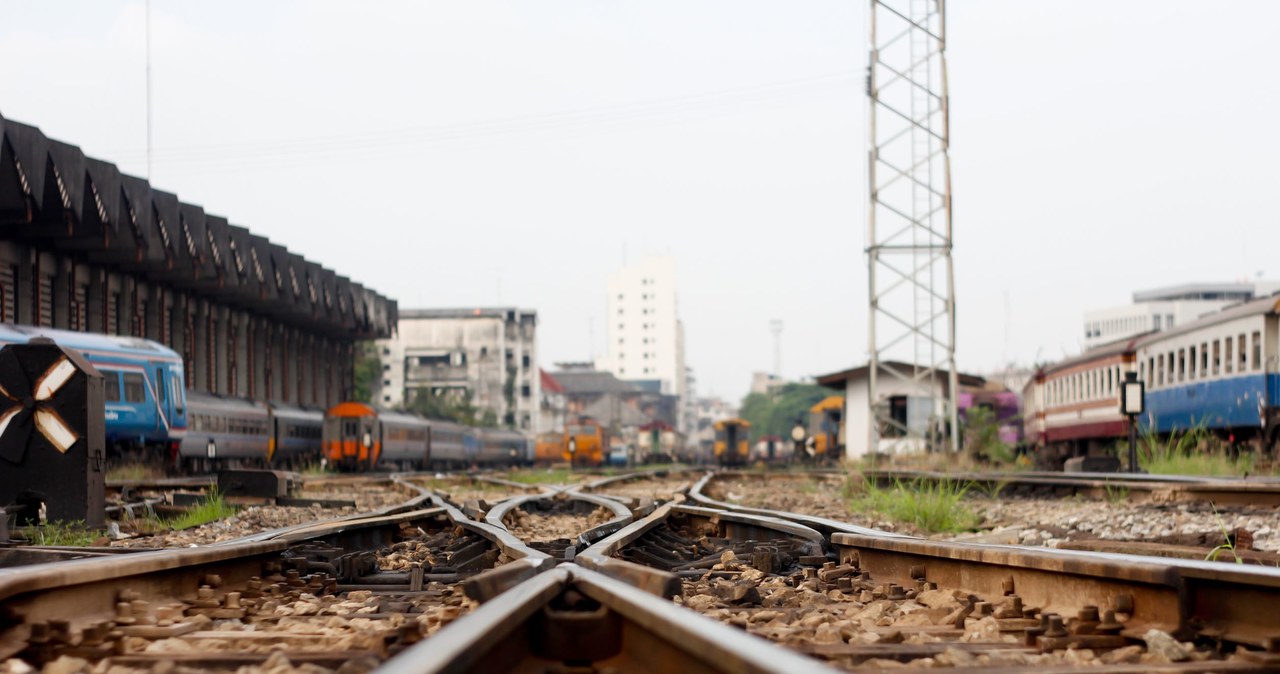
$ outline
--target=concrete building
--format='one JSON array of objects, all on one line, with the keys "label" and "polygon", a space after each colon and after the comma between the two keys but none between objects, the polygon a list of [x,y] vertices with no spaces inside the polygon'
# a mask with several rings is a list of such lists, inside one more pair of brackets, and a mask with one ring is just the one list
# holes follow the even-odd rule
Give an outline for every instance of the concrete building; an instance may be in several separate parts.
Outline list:
[{"label": "concrete building", "polygon": [[735,417],[739,414],[737,407],[717,397],[706,397],[695,400],[695,416],[692,432],[688,434],[689,444],[709,452],[714,441],[714,422],[721,420]]},{"label": "concrete building", "polygon": [[[891,374],[889,367],[901,371],[912,371],[909,364],[882,360],[877,384],[886,393],[880,404],[887,406],[891,417],[899,423],[922,435],[937,427],[938,420],[945,418],[943,407],[949,377],[947,372],[939,370],[932,397],[919,396],[920,386],[910,384]],[[868,398],[870,366],[864,365],[858,367],[817,377],[817,383],[843,393],[845,397],[845,417],[846,459],[855,459],[869,453],[870,424],[871,420]],[[878,430],[878,445],[873,451],[886,454],[919,452],[925,449],[920,437],[907,437],[894,427],[888,426]],[[961,373],[957,373],[960,387],[981,387],[985,383],[982,377]]]},{"label": "concrete building", "polygon": [[465,399],[480,410],[491,410],[500,424],[531,433],[541,432],[541,383],[536,354],[536,312],[514,308],[476,308],[472,309],[413,309],[400,312],[396,334],[378,343],[383,376],[374,401],[386,407],[402,407],[422,392]]},{"label": "concrete building", "polygon": [[[625,381],[656,381],[661,393],[682,398],[686,395],[687,377],[684,354],[684,332],[677,311],[675,258],[668,256],[646,257],[639,262],[610,274],[607,286],[607,318],[608,352],[596,362],[596,370],[610,372]],[[677,406],[678,417],[673,426],[684,428],[683,407]]]},{"label": "concrete building", "polygon": [[544,370],[539,369],[539,373],[541,397],[539,414],[541,419],[537,425],[539,432],[562,432],[566,423],[567,416],[567,402],[564,388],[554,376]]},{"label": "concrete building", "polygon": [[1151,331],[1164,330],[1196,319],[1207,314],[1216,312],[1227,306],[1272,294],[1280,290],[1280,281],[1255,281],[1235,283],[1193,283],[1133,293],[1133,304],[1085,312],[1084,320],[1084,350],[1107,343]]},{"label": "concrete building", "polygon": [[770,373],[757,371],[752,373],[751,383],[749,393],[768,394],[788,383],[790,383],[774,374]]},{"label": "concrete building", "polygon": [[147,338],[167,345],[183,356],[186,387],[205,392],[321,408],[352,398],[354,391],[354,342],[390,335],[396,320],[396,303],[196,205],[182,202],[176,195],[156,190],[146,180],[120,173],[113,164],[85,156],[77,147],[47,138],[38,128],[0,119],[0,322]]}]

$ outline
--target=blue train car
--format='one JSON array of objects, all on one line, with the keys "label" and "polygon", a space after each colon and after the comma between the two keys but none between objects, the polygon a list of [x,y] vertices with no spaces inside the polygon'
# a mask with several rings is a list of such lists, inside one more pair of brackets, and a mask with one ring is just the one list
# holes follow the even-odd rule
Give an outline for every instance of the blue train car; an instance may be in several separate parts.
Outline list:
[{"label": "blue train car", "polygon": [[1139,376],[1146,383],[1146,410],[1140,421],[1143,427],[1163,434],[1202,426],[1237,444],[1248,445],[1265,452],[1275,452],[1280,446],[1280,321],[1280,297],[1274,296],[1237,305],[1175,328],[1140,339],[1136,353]]},{"label": "blue train car", "polygon": [[514,466],[531,464],[533,460],[533,449],[529,439],[519,432],[505,429],[493,428],[484,428],[479,430],[479,451],[476,457],[476,463],[483,465],[503,465]]},{"label": "blue train car", "polygon": [[150,449],[162,449],[171,455],[176,453],[187,428],[187,408],[182,359],[174,350],[154,341],[133,337],[106,335],[0,323],[0,346],[25,342],[34,337],[47,337],[62,346],[77,350],[104,375],[105,423],[108,450],[117,453]]}]

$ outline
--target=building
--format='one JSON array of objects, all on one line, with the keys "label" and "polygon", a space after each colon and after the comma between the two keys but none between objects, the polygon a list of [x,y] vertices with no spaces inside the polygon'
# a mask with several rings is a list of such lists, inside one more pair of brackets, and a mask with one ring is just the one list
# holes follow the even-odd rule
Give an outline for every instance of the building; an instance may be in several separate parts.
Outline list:
[{"label": "building", "polygon": [[1193,283],[1133,293],[1133,304],[1090,311],[1084,315],[1084,349],[1087,350],[1113,341],[1152,331],[1164,330],[1193,320],[1231,305],[1272,294],[1280,290],[1280,282],[1257,281],[1234,283]]},{"label": "building", "polygon": [[541,397],[539,415],[540,413],[540,422],[536,425],[540,432],[561,432],[566,424],[566,404],[565,389],[554,376],[544,370],[539,369]]},{"label": "building", "polygon": [[[685,398],[687,387],[683,326],[678,317],[676,293],[676,264],[673,256],[646,257],[639,262],[610,274],[607,286],[607,323],[608,345],[607,354],[596,362],[596,370],[610,372],[625,381],[653,381],[662,394]],[[673,424],[677,428],[685,428],[682,406],[677,405],[677,418]]]},{"label": "building", "polygon": [[396,303],[267,239],[152,186],[146,180],[120,173],[112,163],[85,156],[77,147],[47,138],[38,128],[0,118],[0,322],[145,338],[167,345],[183,357],[186,387],[209,393],[323,408],[351,398],[354,392],[355,342],[391,335],[396,319]]},{"label": "building", "polygon": [[749,392],[759,394],[766,395],[790,382],[788,382],[775,374],[757,371],[752,373],[751,382]]},{"label": "building", "polygon": [[690,444],[710,453],[714,440],[714,423],[724,419],[735,418],[738,414],[738,408],[718,397],[705,397],[696,399],[695,406],[695,416],[692,432],[688,434]]},{"label": "building", "polygon": [[[886,454],[918,452],[925,449],[921,438],[932,431],[946,428],[938,421],[945,419],[943,406],[947,391],[949,372],[939,370],[933,386],[933,397],[918,396],[921,386],[904,381],[891,373],[891,369],[909,372],[913,367],[909,364],[882,360],[877,385],[886,396],[879,403],[887,406],[890,418],[914,432],[909,437],[897,427],[887,425],[877,431],[878,444],[873,451]],[[871,416],[868,398],[870,366],[864,365],[858,367],[817,377],[817,383],[844,393],[845,399],[845,459],[855,459],[867,454],[869,449]],[[958,372],[959,387],[982,387],[986,383],[982,377]]]},{"label": "building", "polygon": [[426,394],[455,397],[468,401],[482,412],[491,411],[499,424],[531,433],[541,432],[541,378],[536,355],[536,312],[514,308],[476,308],[472,309],[415,309],[400,311],[396,334],[378,342],[383,374],[374,402],[387,407],[402,407],[410,403],[415,395]]}]

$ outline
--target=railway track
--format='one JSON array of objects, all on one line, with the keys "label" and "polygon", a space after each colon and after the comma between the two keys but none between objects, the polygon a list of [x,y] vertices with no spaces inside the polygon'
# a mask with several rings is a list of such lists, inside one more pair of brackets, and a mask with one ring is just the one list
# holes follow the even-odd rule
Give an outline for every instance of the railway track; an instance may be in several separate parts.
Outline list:
[{"label": "railway track", "polygon": [[991,473],[945,473],[934,471],[896,470],[869,470],[861,472],[865,478],[881,484],[890,484],[896,481],[933,483],[944,481],[976,485],[982,489],[1012,495],[1044,495],[1056,497],[1078,496],[1096,499],[1112,498],[1122,489],[1125,500],[1164,503],[1212,503],[1222,506],[1280,506],[1280,477],[1219,478],[1119,473],[1067,473],[1034,471]]},{"label": "railway track", "polygon": [[882,532],[816,516],[734,506],[705,495],[712,477],[646,473],[538,489],[487,482],[482,498],[456,500],[463,482],[425,485],[420,475],[393,480],[416,495],[410,502],[369,514],[286,528],[212,546],[109,555],[0,571],[0,654],[55,672],[172,672],[175,666],[206,671],[357,673],[379,666],[388,672],[611,671],[777,672],[896,667],[964,667],[1013,672],[1141,671],[1258,672],[1280,669],[1280,573],[1274,569],[1107,554],[933,541]]}]

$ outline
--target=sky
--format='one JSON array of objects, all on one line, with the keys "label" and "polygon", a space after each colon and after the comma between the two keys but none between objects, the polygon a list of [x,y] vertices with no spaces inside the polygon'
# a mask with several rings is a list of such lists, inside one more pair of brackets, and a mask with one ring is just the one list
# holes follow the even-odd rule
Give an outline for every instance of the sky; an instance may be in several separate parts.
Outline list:
[{"label": "sky", "polygon": [[[799,379],[866,362],[866,2],[741,0],[356,2],[303,1],[187,3],[153,0],[151,8],[152,182],[397,300],[402,308],[515,305],[539,311],[540,364],[584,360],[605,353],[605,282],[610,271],[650,253],[675,255],[687,361],[695,369],[699,393],[739,399],[755,371],[773,368],[772,319],[782,320],[782,375]],[[1280,90],[1271,31],[1280,21],[1280,2],[967,0],[947,3],[958,367],[978,374],[1004,365],[1056,359],[1080,350],[1083,311],[1128,303],[1132,291],[1187,282],[1280,277],[1280,218],[1273,198],[1280,185]],[[146,14],[144,2],[0,0],[0,113],[143,177],[147,176]]]}]

